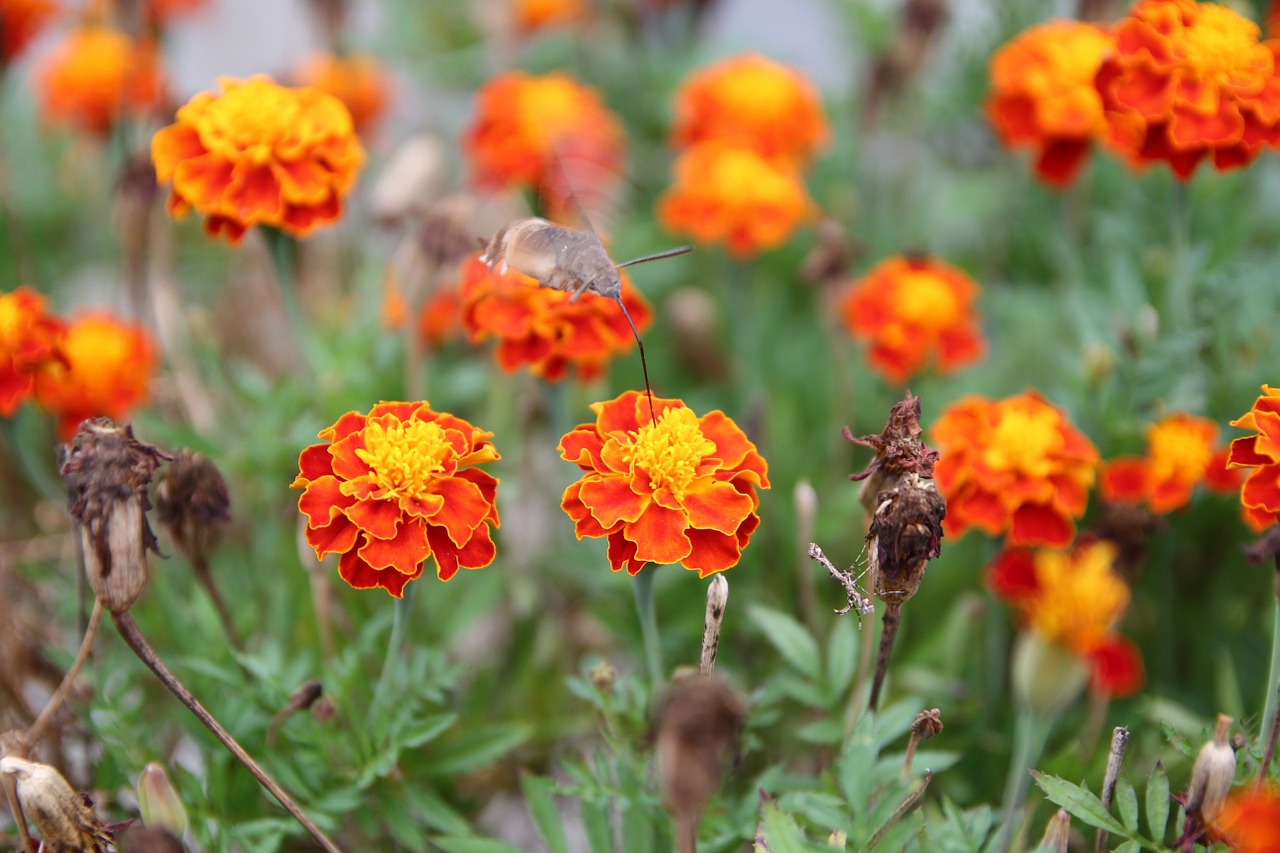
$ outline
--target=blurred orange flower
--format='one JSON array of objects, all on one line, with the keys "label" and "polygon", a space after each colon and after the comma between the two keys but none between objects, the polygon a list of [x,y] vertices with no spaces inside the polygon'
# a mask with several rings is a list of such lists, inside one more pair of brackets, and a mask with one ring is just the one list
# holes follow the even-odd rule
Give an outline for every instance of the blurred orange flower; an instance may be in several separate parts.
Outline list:
[{"label": "blurred orange flower", "polygon": [[1031,147],[1037,152],[1036,173],[1053,187],[1065,187],[1075,177],[1087,154],[1092,140],[1106,129],[1101,99],[1093,83],[1104,56],[1115,47],[1109,30],[1084,22],[1057,20],[1024,31],[997,51],[990,63],[992,92],[987,104],[988,117],[1005,145]]},{"label": "blurred orange flower", "polygon": [[1141,651],[1128,639],[1117,634],[1110,637],[1090,653],[1089,658],[1092,665],[1091,689],[1097,694],[1108,697],[1118,698],[1132,696],[1140,692],[1145,683],[1145,672]]},{"label": "blurred orange flower", "polygon": [[[587,291],[574,302],[571,294],[540,286],[536,280],[510,269],[503,274],[489,268],[475,256],[462,264],[460,291],[462,323],[473,343],[495,338],[499,341],[494,355],[501,368],[510,373],[527,364],[533,374],[553,382],[563,379],[571,366],[580,380],[590,380],[600,376],[608,359],[633,347],[635,338],[616,301]],[[647,300],[634,288],[623,273],[622,301],[640,333],[651,321],[652,310]]]},{"label": "blurred orange flower", "polygon": [[435,412],[424,402],[380,402],[367,415],[350,411],[318,435],[324,442],[307,447],[299,457],[300,472],[290,487],[303,489],[298,508],[308,519],[306,538],[321,560],[328,553],[339,553],[339,575],[355,589],[380,587],[399,599],[407,582],[422,576],[426,559],[435,559],[437,577],[448,582],[460,568],[477,569],[489,565],[496,555],[490,528],[500,526],[496,501],[497,478],[474,467],[500,458],[487,433],[450,414]]},{"label": "blurred orange flower", "polygon": [[1280,790],[1271,784],[1249,785],[1229,796],[1215,823],[1215,828],[1226,838],[1234,853],[1278,853],[1280,849]]},{"label": "blurred orange flower", "polygon": [[780,158],[797,165],[805,163],[828,141],[830,134],[819,94],[809,81],[795,70],[758,54],[751,53],[733,57],[699,70],[688,77],[676,93],[676,115],[671,141],[681,148],[706,141],[718,141],[753,150],[767,158]]},{"label": "blurred orange flower", "polygon": [[1166,161],[1177,177],[1186,181],[1206,156],[1221,170],[1242,166],[1253,160],[1263,146],[1280,141],[1280,77],[1277,73],[1277,53],[1280,43],[1259,41],[1259,26],[1227,6],[1193,0],[1142,0],[1115,26],[1116,48],[1101,65],[1096,81],[1108,120],[1107,142],[1136,168],[1158,161]]},{"label": "blurred orange flower", "polygon": [[934,479],[948,503],[944,531],[954,537],[974,526],[993,536],[1007,531],[1010,544],[1064,546],[1074,538],[1074,520],[1084,513],[1099,458],[1093,443],[1069,422],[1064,414],[1032,391],[995,401],[972,395],[949,406],[933,429],[933,439],[940,452]]},{"label": "blurred orange flower", "polygon": [[462,331],[462,299],[458,288],[450,287],[441,287],[429,296],[419,315],[418,332],[424,341],[431,346],[439,346]]},{"label": "blurred orange flower", "polygon": [[563,492],[562,507],[573,520],[577,537],[607,538],[611,569],[636,575],[648,562],[664,565],[679,563],[703,577],[735,566],[759,522],[757,488],[768,488],[766,462],[734,422],[718,410],[699,418],[681,400],[653,397],[653,413],[644,392],[628,391],[612,401],[593,403],[597,421],[580,425],[563,437],[559,447],[562,457],[587,473]]},{"label": "blurred orange flower", "polygon": [[1210,419],[1176,412],[1148,428],[1146,454],[1141,457],[1119,457],[1102,464],[1099,483],[1102,496],[1110,502],[1145,503],[1154,514],[1165,514],[1186,506],[1196,485],[1205,480],[1209,473],[1219,432],[1219,426]]},{"label": "blurred orange flower", "polygon": [[126,420],[132,410],[148,399],[150,381],[157,359],[152,341],[140,325],[121,322],[107,311],[85,313],[68,324],[61,340],[61,349],[64,359],[47,362],[35,378],[34,393],[36,403],[58,419],[60,439],[66,442],[73,436],[81,421],[87,418],[105,416],[117,420]]},{"label": "blurred orange flower", "polygon": [[384,113],[388,105],[390,86],[389,77],[373,57],[366,55],[338,55],[325,53],[311,56],[298,67],[294,75],[298,85],[312,87],[335,97],[347,107],[357,133],[366,133]]},{"label": "blurred orange flower", "polygon": [[321,225],[334,222],[343,214],[343,199],[353,185],[364,156],[348,110],[337,98],[313,88],[286,89],[262,75],[243,80],[220,78],[221,93],[202,92],[178,110],[175,123],[158,131],[152,139],[151,154],[159,182],[173,181],[168,209],[178,217],[192,208],[205,215],[204,228],[211,235],[224,234],[232,243],[238,242],[246,229],[258,224],[274,226],[296,236],[306,236]]},{"label": "blurred orange flower", "polygon": [[1258,397],[1250,411],[1241,417],[1230,422],[1231,426],[1249,430],[1257,434],[1234,439],[1230,446],[1228,465],[1232,468],[1252,468],[1241,488],[1241,499],[1246,518],[1257,531],[1275,523],[1280,512],[1280,389],[1262,385],[1263,395]]},{"label": "blurred orange flower", "polygon": [[798,174],[789,167],[772,162],[754,151],[719,142],[705,142],[687,149],[675,162],[675,184],[660,198],[658,213],[663,226],[672,232],[687,234],[700,244],[727,243],[730,252],[742,259],[752,256],[761,250],[775,247],[786,241],[798,224],[812,216],[814,207]]},{"label": "blurred orange flower", "polygon": [[48,21],[58,12],[58,5],[52,0],[3,0],[0,4],[0,67],[12,61],[43,28]]},{"label": "blurred orange flower", "polygon": [[10,417],[32,392],[35,377],[46,365],[63,359],[60,342],[65,330],[63,322],[45,312],[45,298],[29,288],[21,287],[14,291],[0,294],[0,416]]},{"label": "blurred orange flower", "polygon": [[860,278],[840,300],[839,307],[846,325],[853,337],[870,341],[869,361],[892,382],[904,383],[934,359],[943,372],[952,372],[982,357],[984,345],[973,304],[979,293],[978,285],[961,271],[945,263],[922,256],[894,256],[880,263]]},{"label": "blurred orange flower", "polygon": [[106,135],[115,121],[126,115],[144,115],[157,109],[165,95],[165,83],[154,46],[149,41],[132,39],[124,33],[104,26],[83,26],[69,33],[45,60],[38,71],[37,82],[44,118],[52,124],[70,125],[95,134]]},{"label": "blurred orange flower", "polygon": [[591,212],[610,193],[624,169],[624,133],[617,119],[595,91],[561,72],[538,77],[514,71],[494,77],[477,94],[476,116],[464,135],[463,145],[470,160],[473,184],[486,189],[525,188],[537,191],[549,206],[547,213],[554,219],[567,214],[581,215],[573,201],[575,197]]},{"label": "blurred orange flower", "polygon": [[512,0],[512,18],[515,29],[522,34],[527,35],[542,29],[577,22],[590,16],[590,7],[582,0]]}]

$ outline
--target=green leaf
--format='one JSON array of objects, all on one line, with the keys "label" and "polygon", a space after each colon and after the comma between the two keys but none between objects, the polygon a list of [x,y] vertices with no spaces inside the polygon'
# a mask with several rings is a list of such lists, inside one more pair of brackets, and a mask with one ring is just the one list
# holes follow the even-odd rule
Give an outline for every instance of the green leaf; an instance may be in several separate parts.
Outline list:
[{"label": "green leaf", "polygon": [[807,853],[808,847],[803,834],[792,817],[782,812],[777,803],[771,802],[765,805],[763,821],[764,827],[764,837],[770,853]]},{"label": "green leaf", "polygon": [[1142,846],[1138,841],[1132,840],[1126,840],[1115,848],[1113,853],[1140,853]]},{"label": "green leaf", "polygon": [[1131,837],[1138,831],[1138,804],[1134,786],[1126,779],[1117,779],[1117,784],[1114,794],[1114,804],[1122,822]]},{"label": "green leaf", "polygon": [[608,802],[591,802],[582,798],[579,802],[579,808],[584,830],[593,853],[611,853],[615,848],[610,817],[610,806]]},{"label": "green leaf", "polygon": [[556,784],[551,780],[526,774],[520,782],[529,813],[549,853],[565,853],[567,846],[559,810],[554,798]]},{"label": "green leaf", "polygon": [[822,682],[821,661],[817,644],[808,631],[794,618],[779,611],[757,604],[749,604],[748,616],[760,629],[766,638],[790,665],[815,682]]},{"label": "green leaf", "polygon": [[855,673],[859,643],[865,639],[857,634],[851,618],[839,618],[836,622],[828,641],[827,654],[827,673],[828,687],[833,700],[838,700],[849,688]]},{"label": "green leaf", "polygon": [[1148,780],[1146,792],[1146,816],[1149,835],[1157,844],[1162,844],[1166,834],[1169,812],[1169,783],[1168,778],[1161,764],[1157,763]]},{"label": "green leaf", "polygon": [[625,804],[623,809],[622,826],[623,845],[624,853],[652,853],[653,848],[654,825],[648,813],[638,802],[633,801]]},{"label": "green leaf", "polygon": [[844,737],[844,726],[842,721],[833,717],[828,717],[804,725],[796,730],[796,737],[806,742],[820,744],[835,744],[841,742]]},{"label": "green leaf", "polygon": [[532,731],[531,726],[523,724],[507,724],[505,725],[481,726],[438,746],[421,766],[421,772],[433,777],[452,776],[482,767],[498,759],[528,739]]},{"label": "green leaf", "polygon": [[471,832],[470,823],[426,785],[408,783],[403,786],[405,797],[431,830],[441,832],[451,836],[463,836]]},{"label": "green leaf", "polygon": [[394,740],[396,744],[403,748],[414,748],[435,739],[454,724],[459,716],[454,713],[443,713],[425,717],[411,722],[395,733]]},{"label": "green leaf", "polygon": [[449,853],[525,853],[521,849],[497,840],[478,838],[441,837],[433,839],[432,843]]},{"label": "green leaf", "polygon": [[1111,816],[1099,798],[1086,789],[1055,776],[1045,774],[1032,770],[1032,775],[1036,783],[1045,794],[1048,799],[1091,826],[1104,829],[1119,836],[1127,837],[1129,834],[1121,823]]},{"label": "green leaf", "polygon": [[418,853],[427,849],[427,839],[425,834],[412,817],[405,804],[399,798],[384,796],[379,799],[379,822],[401,846]]}]

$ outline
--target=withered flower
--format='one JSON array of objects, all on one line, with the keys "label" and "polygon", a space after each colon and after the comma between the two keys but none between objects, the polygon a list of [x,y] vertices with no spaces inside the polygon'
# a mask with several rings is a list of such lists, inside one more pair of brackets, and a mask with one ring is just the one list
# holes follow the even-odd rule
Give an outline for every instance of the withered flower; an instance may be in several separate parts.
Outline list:
[{"label": "withered flower", "polygon": [[943,728],[939,708],[925,709],[918,713],[910,727],[911,735],[905,752],[903,766],[899,777],[904,781],[909,778],[911,766],[918,743],[922,740],[928,740],[940,733]]},{"label": "withered flower", "polygon": [[226,483],[214,464],[201,454],[185,448],[178,450],[156,490],[157,519],[168,531],[177,547],[191,559],[207,554],[219,531],[220,523],[228,521],[230,501]]},{"label": "withered flower", "polygon": [[1219,713],[1215,726],[1214,737],[1203,745],[1193,766],[1191,779],[1182,801],[1187,816],[1182,833],[1173,847],[1190,852],[1197,843],[1208,843],[1207,836],[1224,805],[1233,783],[1237,764],[1235,753],[1229,736],[1233,718]]},{"label": "withered flower", "polygon": [[113,839],[94,815],[88,798],[74,790],[55,767],[11,756],[0,759],[0,776],[11,777],[22,812],[35,827],[42,840],[41,849],[53,853],[76,851],[80,853],[106,853]]},{"label": "withered flower", "polygon": [[158,552],[156,539],[145,514],[151,507],[146,488],[160,462],[173,458],[153,446],[136,440],[129,425],[118,426],[105,417],[84,421],[71,442],[60,472],[74,501],[70,511],[79,525],[86,572],[91,585],[104,607],[116,614],[129,609],[143,591],[147,576],[146,551]]}]

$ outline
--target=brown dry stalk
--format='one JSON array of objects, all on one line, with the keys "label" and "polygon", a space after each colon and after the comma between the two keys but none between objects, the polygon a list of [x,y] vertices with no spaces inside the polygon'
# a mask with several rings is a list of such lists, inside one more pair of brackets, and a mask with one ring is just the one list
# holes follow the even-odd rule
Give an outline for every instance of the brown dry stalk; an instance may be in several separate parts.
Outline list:
[{"label": "brown dry stalk", "polygon": [[197,580],[209,596],[228,640],[237,651],[243,651],[243,643],[235,627],[230,609],[221,595],[209,567],[207,559],[202,551],[198,551],[191,559],[193,572]]},{"label": "brown dry stalk", "polygon": [[[1118,726],[1113,729],[1101,795],[1103,805],[1110,810],[1121,766],[1129,739],[1129,732],[1126,726]],[[1103,853],[1106,847],[1109,834],[1104,829],[1098,829],[1095,838],[1095,853]]]},{"label": "brown dry stalk", "polygon": [[101,619],[103,608],[100,600],[96,599],[77,656],[41,712],[23,737],[28,750],[32,749],[42,738],[53,717],[62,705],[66,695],[89,657]]},{"label": "brown dry stalk", "polygon": [[29,830],[21,804],[17,797],[15,782],[10,776],[0,776],[0,784],[4,789],[6,798],[19,834],[22,839],[25,853],[38,853],[38,849],[34,840],[30,835]]},{"label": "brown dry stalk", "polygon": [[882,624],[879,647],[868,705],[869,709],[874,712],[878,709],[878,703],[885,676],[887,672],[892,649],[901,619],[902,605],[898,603],[887,603],[882,616]]}]

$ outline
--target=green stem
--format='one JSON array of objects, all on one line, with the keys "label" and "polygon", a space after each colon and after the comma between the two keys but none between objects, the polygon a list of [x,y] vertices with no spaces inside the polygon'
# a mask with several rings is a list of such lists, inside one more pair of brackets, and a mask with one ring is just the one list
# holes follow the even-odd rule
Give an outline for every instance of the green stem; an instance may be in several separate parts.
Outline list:
[{"label": "green stem", "polygon": [[1011,761],[1006,784],[1002,812],[1004,820],[995,850],[999,853],[1007,853],[1010,848],[1020,812],[1029,786],[1029,771],[1038,762],[1054,720],[1040,715],[1028,708],[1019,708],[1015,725],[1015,749]]},{"label": "green stem", "polygon": [[642,634],[652,694],[655,701],[664,681],[661,646],[654,605],[653,589],[654,577],[657,567],[650,565],[632,577],[633,588]]},{"label": "green stem", "polygon": [[1175,330],[1185,330],[1190,326],[1192,313],[1192,277],[1190,269],[1190,212],[1186,183],[1175,179],[1170,215],[1171,221],[1171,259],[1172,267],[1169,277],[1165,303],[1169,325]]},{"label": "green stem", "polygon": [[297,290],[298,286],[296,270],[298,255],[298,244],[295,238],[278,229],[271,227],[263,227],[262,231],[268,247],[285,311],[296,342],[300,347],[303,340],[302,332],[303,328],[302,315]]},{"label": "green stem", "polygon": [[379,707],[384,703],[386,692],[394,678],[392,674],[402,656],[400,652],[407,631],[413,591],[416,584],[411,582],[405,586],[402,597],[395,602],[392,627],[380,676],[374,692],[374,698],[371,709]]},{"label": "green stem", "polygon": [[1263,726],[1259,742],[1266,744],[1270,741],[1277,714],[1277,707],[1280,700],[1280,553],[1276,557],[1276,574],[1275,578],[1276,592],[1273,610],[1273,632],[1269,676],[1266,690],[1263,714]]}]

